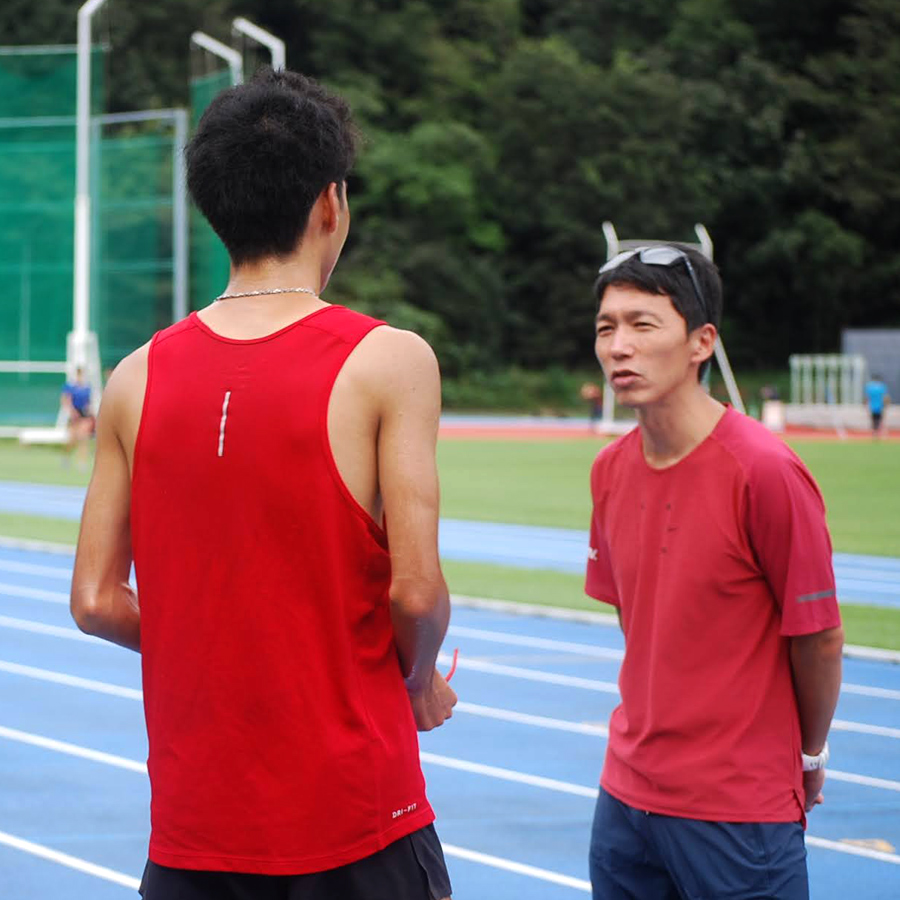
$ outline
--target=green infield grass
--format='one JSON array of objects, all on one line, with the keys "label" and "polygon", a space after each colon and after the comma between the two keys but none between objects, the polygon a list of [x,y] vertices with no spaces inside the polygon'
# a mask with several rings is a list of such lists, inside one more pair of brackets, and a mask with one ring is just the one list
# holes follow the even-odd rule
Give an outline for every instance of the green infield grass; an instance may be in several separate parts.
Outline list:
[{"label": "green infield grass", "polygon": [[[445,440],[438,446],[442,489],[442,515],[449,518],[586,529],[590,517],[589,466],[603,442],[587,440],[534,442]],[[791,441],[792,446],[807,463],[823,490],[835,549],[843,552],[900,556],[900,444],[893,442],[844,441]],[[445,571],[451,588],[455,593],[592,610],[605,609],[583,595],[581,576],[542,570],[530,570],[484,564],[445,561]],[[87,474],[63,466],[61,450],[50,448],[23,448],[11,442],[0,442],[0,479],[74,485],[87,484]],[[846,604],[843,610],[848,642],[900,649],[900,610]],[[77,523],[32,516],[0,514],[0,535],[73,544],[77,536]]]},{"label": "green infield grass", "polygon": [[[548,570],[527,569],[445,560],[443,566],[445,577],[453,593],[475,597],[498,598],[526,603],[613,614],[614,608],[586,596],[583,591],[584,580],[581,576]],[[843,604],[841,610],[847,643],[895,650],[900,650],[900,610],[883,607]]]},{"label": "green infield grass", "polygon": [[[439,460],[442,488],[442,515],[451,518],[571,528],[587,529],[590,515],[589,474],[591,463],[603,442],[584,440],[566,442],[480,441],[443,440],[439,446]],[[900,556],[900,442],[838,441],[790,441],[792,447],[807,464],[821,487],[828,511],[828,519],[835,550],[851,553]]]}]

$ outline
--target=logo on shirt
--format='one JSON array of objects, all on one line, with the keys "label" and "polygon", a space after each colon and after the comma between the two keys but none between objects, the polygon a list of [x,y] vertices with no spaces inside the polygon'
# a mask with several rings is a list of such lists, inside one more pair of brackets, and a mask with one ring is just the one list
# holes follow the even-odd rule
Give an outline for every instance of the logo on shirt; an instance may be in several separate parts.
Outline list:
[{"label": "logo on shirt", "polygon": [[588,560],[596,562],[598,559],[598,549],[591,547],[588,551]]},{"label": "logo on shirt", "polygon": [[399,809],[392,811],[392,819],[397,819],[417,809],[417,803],[413,803],[404,808]]}]

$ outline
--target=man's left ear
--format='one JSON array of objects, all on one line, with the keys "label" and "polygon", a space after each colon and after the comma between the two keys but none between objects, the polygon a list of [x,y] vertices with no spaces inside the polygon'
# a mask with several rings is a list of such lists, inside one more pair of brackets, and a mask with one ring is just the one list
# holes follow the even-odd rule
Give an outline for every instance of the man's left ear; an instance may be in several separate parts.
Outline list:
[{"label": "man's left ear", "polygon": [[710,358],[714,355],[715,346],[718,335],[716,327],[711,323],[706,323],[695,331],[696,345],[696,350],[700,363]]}]

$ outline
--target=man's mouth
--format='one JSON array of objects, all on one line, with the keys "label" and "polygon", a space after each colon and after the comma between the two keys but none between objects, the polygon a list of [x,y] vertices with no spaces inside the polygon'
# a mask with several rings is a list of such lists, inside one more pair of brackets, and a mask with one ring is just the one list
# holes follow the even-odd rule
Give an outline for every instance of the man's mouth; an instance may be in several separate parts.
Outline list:
[{"label": "man's mouth", "polygon": [[611,381],[614,387],[628,387],[636,383],[642,377],[631,369],[615,369],[611,376]]}]

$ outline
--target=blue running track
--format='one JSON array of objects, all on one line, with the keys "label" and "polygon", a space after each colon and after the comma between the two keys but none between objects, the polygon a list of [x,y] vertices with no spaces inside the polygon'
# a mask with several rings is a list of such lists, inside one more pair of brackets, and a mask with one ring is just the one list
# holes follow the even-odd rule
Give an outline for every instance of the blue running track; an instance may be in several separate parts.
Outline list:
[{"label": "blue running track", "polygon": [[[460,647],[459,669],[454,681],[461,702],[451,722],[421,739],[422,759],[458,900],[558,900],[587,896],[587,850],[594,795],[605,748],[605,725],[617,700],[616,679],[623,643],[618,629],[604,625],[456,607],[446,648]],[[144,769],[146,742],[140,696],[139,657],[81,634],[70,621],[67,605],[72,556],[0,548],[0,897],[4,900],[113,900],[132,897],[145,861],[148,830],[148,786]],[[845,684],[831,740],[832,756],[825,805],[812,813],[807,838],[813,897],[817,900],[897,900],[900,886],[900,664],[847,659]]]},{"label": "blue running track", "polygon": [[[445,559],[516,567],[545,569],[578,574],[584,573],[588,541],[588,531],[442,519],[440,531],[440,551]],[[900,608],[900,559],[836,553],[834,559],[839,599],[843,602],[879,605]],[[75,520],[80,518],[85,492],[83,488],[41,485],[13,482],[0,482],[0,512],[19,513]]]}]

